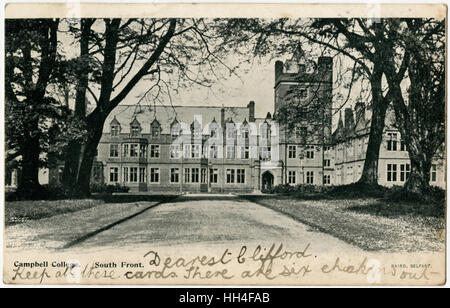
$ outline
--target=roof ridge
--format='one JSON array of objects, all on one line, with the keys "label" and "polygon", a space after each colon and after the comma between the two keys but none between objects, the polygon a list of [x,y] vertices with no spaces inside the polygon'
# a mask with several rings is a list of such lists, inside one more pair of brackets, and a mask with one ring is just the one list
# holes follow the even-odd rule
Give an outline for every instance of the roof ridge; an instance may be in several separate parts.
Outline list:
[{"label": "roof ridge", "polygon": [[[217,108],[221,109],[223,107],[221,106],[204,106],[198,105],[200,106],[194,105],[179,105],[161,106],[155,106],[145,105],[141,105],[141,107],[149,107],[153,108],[156,107],[163,108],[182,107],[186,107],[205,108]],[[239,106],[224,106],[224,108],[241,108],[246,109],[249,107]],[[137,104],[121,104],[116,107],[123,106],[134,106]]]}]

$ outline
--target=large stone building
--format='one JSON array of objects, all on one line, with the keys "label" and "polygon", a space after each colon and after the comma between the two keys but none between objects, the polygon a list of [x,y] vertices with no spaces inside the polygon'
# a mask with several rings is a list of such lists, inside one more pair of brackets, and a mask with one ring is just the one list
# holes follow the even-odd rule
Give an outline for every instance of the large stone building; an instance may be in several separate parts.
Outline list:
[{"label": "large stone building", "polygon": [[[106,120],[92,173],[92,182],[127,185],[131,191],[214,192],[248,192],[261,190],[274,185],[283,184],[341,185],[355,182],[361,177],[368,141],[370,122],[366,115],[364,102],[356,103],[354,108],[344,109],[344,120],[340,113],[337,128],[332,134],[332,58],[320,57],[316,63],[306,62],[294,58],[284,63],[280,61],[275,62],[274,115],[288,104],[296,104],[299,108],[319,106],[313,117],[300,117],[294,128],[281,128],[269,112],[265,118],[255,118],[255,104],[252,100],[246,107],[162,106],[118,105]],[[399,133],[392,125],[392,113],[388,113],[383,141],[379,154],[378,173],[378,184],[389,186],[404,184],[410,172],[408,153]],[[444,158],[437,158],[431,170],[430,184],[445,188]],[[58,182],[62,172],[62,165],[50,173],[50,182]]]}]

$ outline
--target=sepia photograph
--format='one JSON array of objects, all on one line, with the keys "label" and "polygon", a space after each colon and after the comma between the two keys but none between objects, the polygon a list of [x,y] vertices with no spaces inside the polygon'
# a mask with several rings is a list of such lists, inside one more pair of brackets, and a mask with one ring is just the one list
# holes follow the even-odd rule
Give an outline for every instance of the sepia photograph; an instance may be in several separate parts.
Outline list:
[{"label": "sepia photograph", "polygon": [[429,5],[223,4],[158,4],[10,3],[5,8],[4,31],[4,103],[4,185],[3,280],[5,284],[326,285],[443,285],[446,280],[446,118],[446,97],[447,7],[440,4]]}]

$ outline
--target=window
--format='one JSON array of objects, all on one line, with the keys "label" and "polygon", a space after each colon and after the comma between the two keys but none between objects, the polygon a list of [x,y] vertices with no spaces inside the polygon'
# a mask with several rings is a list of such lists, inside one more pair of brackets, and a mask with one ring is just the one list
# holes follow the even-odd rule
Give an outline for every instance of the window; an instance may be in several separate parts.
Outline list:
[{"label": "window", "polygon": [[402,139],[400,142],[400,151],[407,151],[405,141]]},{"label": "window", "polygon": [[204,184],[206,183],[206,175],[207,171],[206,173],[207,169],[206,168],[202,168],[201,171],[201,183]]},{"label": "window", "polygon": [[324,167],[330,167],[331,166],[331,162],[330,159],[324,159]]},{"label": "window", "polygon": [[185,144],[184,147],[184,156],[185,158],[189,158],[190,156],[191,149],[191,145],[189,144]]},{"label": "window", "polygon": [[307,127],[305,126],[300,126],[302,127],[298,128],[297,132],[297,136],[304,139],[307,137]]},{"label": "window", "polygon": [[194,183],[198,183],[199,181],[199,168],[192,168],[191,171],[191,182]]},{"label": "window", "polygon": [[288,148],[288,158],[296,158],[296,146],[294,145],[289,145]]},{"label": "window", "polygon": [[169,157],[176,159],[180,158],[180,145],[178,144],[173,144],[170,146],[170,150],[171,156]]},{"label": "window", "polygon": [[153,183],[158,183],[159,181],[159,168],[151,168],[150,171],[150,182]]},{"label": "window", "polygon": [[227,125],[227,138],[232,139],[234,138],[234,129],[233,125]]},{"label": "window", "polygon": [[314,182],[314,172],[312,171],[307,171],[306,174],[306,183],[309,184],[313,184]]},{"label": "window", "polygon": [[393,182],[397,181],[397,165],[395,164],[387,164],[387,181],[389,182]]},{"label": "window", "polygon": [[233,145],[227,145],[226,148],[226,158],[229,159],[234,159],[235,157],[235,149]]},{"label": "window", "polygon": [[128,182],[128,167],[124,167],[123,170],[123,180],[124,182]]},{"label": "window", "polygon": [[160,133],[160,128],[158,124],[154,124],[153,126],[152,124],[151,131],[152,137],[159,137]]},{"label": "window", "polygon": [[331,151],[331,146],[324,146],[324,150],[326,154],[327,153]]},{"label": "window", "polygon": [[93,179],[96,181],[101,181],[102,179],[102,171],[101,167],[97,166],[94,166],[93,169]]},{"label": "window", "polygon": [[178,183],[179,181],[179,168],[171,168],[170,171],[170,182],[173,183]]},{"label": "window", "polygon": [[270,135],[271,134],[269,125],[267,123],[263,123],[260,127],[261,133],[261,139],[265,140],[269,139]]},{"label": "window", "polygon": [[146,168],[140,168],[139,171],[139,182],[142,183],[146,183]]},{"label": "window", "polygon": [[288,183],[291,184],[295,184],[296,182],[296,171],[288,171]]},{"label": "window", "polygon": [[260,149],[260,158],[263,160],[270,160],[271,158],[271,147],[264,147],[263,145]]},{"label": "window", "polygon": [[218,183],[218,169],[210,169],[210,183]]},{"label": "window", "polygon": [[306,71],[306,65],[304,64],[299,64],[298,68],[298,72],[301,73],[305,73]]},{"label": "window", "polygon": [[185,168],[184,171],[184,182],[186,183],[190,183],[190,170],[189,168]]},{"label": "window", "polygon": [[151,150],[150,157],[153,158],[159,158],[160,156],[160,146],[158,145],[151,145]]},{"label": "window", "polygon": [[249,137],[249,129],[246,127],[242,129],[241,132],[241,138],[244,139],[248,139]]},{"label": "window", "polygon": [[119,148],[118,144],[110,144],[110,155],[108,156],[113,157],[118,157],[119,155]]},{"label": "window", "polygon": [[400,181],[402,181],[403,182],[408,180],[410,172],[410,165],[408,164],[400,164]]},{"label": "window", "polygon": [[137,182],[138,180],[138,168],[136,167],[130,167],[129,181],[132,182]]},{"label": "window", "polygon": [[129,154],[129,145],[127,144],[123,144],[123,157],[127,157]]},{"label": "window", "polygon": [[139,156],[143,158],[146,158],[147,156],[147,145],[143,144],[141,144],[139,150],[140,148],[139,152]]},{"label": "window", "polygon": [[323,183],[324,185],[328,185],[331,184],[331,176],[329,175],[324,175],[323,179]]},{"label": "window", "polygon": [[308,146],[306,149],[306,158],[309,159],[314,159],[314,147],[312,146]]},{"label": "window", "polygon": [[196,144],[194,145],[192,145],[191,157],[194,158],[200,158],[201,153],[200,149],[200,145]]},{"label": "window", "polygon": [[226,172],[226,177],[227,175],[226,179],[227,183],[234,183],[235,171],[234,169],[227,169]]},{"label": "window", "polygon": [[111,128],[111,135],[112,137],[116,137],[119,136],[120,128],[120,126],[116,125],[112,125]]},{"label": "window", "polygon": [[178,137],[180,135],[181,129],[179,125],[173,125],[171,129],[171,136],[174,138]]},{"label": "window", "polygon": [[118,167],[111,167],[110,170],[110,182],[118,182]]},{"label": "window", "polygon": [[60,167],[62,166],[58,167],[58,180],[60,184],[61,182],[62,184],[63,180],[64,167]]},{"label": "window", "polygon": [[387,151],[397,151],[397,133],[388,133],[387,136],[388,136],[387,145]]},{"label": "window", "polygon": [[211,145],[210,147],[209,154],[209,158],[218,158],[218,146],[216,145]]},{"label": "window", "polygon": [[131,136],[135,137],[139,136],[140,131],[140,127],[136,125],[132,125],[134,126],[131,126]]},{"label": "window", "polygon": [[138,144],[130,144],[130,157],[138,157]]},{"label": "window", "polygon": [[241,149],[241,159],[249,159],[249,147],[247,146],[243,146],[239,149]]},{"label": "window", "polygon": [[437,168],[436,164],[432,164],[430,175],[430,179],[432,182],[436,182],[437,176]]},{"label": "window", "polygon": [[245,183],[245,169],[237,169],[237,183],[241,183],[241,184]]}]

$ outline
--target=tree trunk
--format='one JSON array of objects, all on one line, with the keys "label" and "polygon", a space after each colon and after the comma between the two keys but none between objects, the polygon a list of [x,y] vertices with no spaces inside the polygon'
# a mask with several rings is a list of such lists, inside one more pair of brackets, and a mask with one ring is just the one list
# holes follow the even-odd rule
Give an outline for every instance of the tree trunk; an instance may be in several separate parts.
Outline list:
[{"label": "tree trunk", "polygon": [[385,123],[386,112],[388,104],[382,94],[381,82],[382,80],[382,73],[375,68],[370,80],[371,84],[372,102],[372,113],[370,130],[368,143],[364,165],[361,178],[358,182],[365,184],[378,185],[378,163],[380,146],[382,142]]},{"label": "tree trunk", "polygon": [[[81,26],[80,49],[80,62],[78,67],[77,76],[78,82],[76,90],[75,111],[75,115],[79,121],[85,121],[86,115],[86,94],[89,81],[88,79],[89,67],[89,37],[91,29],[95,19],[81,19]],[[63,173],[63,185],[73,194],[75,193],[73,183],[77,182],[78,175],[81,157],[82,145],[81,140],[77,139],[69,141],[65,156],[65,163]]]},{"label": "tree trunk", "polygon": [[73,183],[75,183],[77,178],[81,151],[81,144],[77,139],[69,141],[65,155],[65,162],[63,172],[62,184],[71,191],[71,188],[73,188]]},{"label": "tree trunk", "polygon": [[90,120],[88,124],[89,135],[82,152],[82,157],[78,173],[78,176],[75,187],[76,197],[86,197],[90,195],[90,186],[91,172],[94,159],[97,154],[97,148],[102,135],[103,128],[106,116],[97,115],[100,113],[96,113]]},{"label": "tree trunk", "polygon": [[432,159],[426,155],[419,153],[412,153],[412,151],[409,151],[409,155],[411,164],[411,170],[410,175],[407,180],[405,184],[405,188],[409,191],[420,193],[426,192],[429,189],[430,171],[432,164]]},{"label": "tree trunk", "polygon": [[27,199],[38,199],[42,198],[42,186],[40,185],[38,177],[39,173],[39,158],[40,150],[39,137],[28,138],[28,142],[26,142],[26,149],[23,150],[20,178],[19,177],[18,187],[17,191],[20,198]]}]

